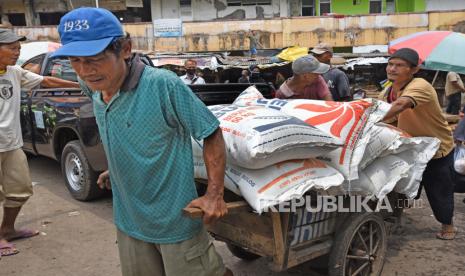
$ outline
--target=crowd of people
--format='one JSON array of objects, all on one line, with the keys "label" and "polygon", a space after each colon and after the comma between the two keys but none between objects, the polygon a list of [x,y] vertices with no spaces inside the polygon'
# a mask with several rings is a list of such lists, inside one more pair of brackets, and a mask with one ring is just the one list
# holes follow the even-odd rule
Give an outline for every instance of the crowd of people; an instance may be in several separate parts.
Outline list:
[{"label": "crowd of people", "polygon": [[[64,15],[58,28],[62,45],[53,55],[68,58],[80,79],[79,84],[50,77],[42,77],[14,65],[19,55],[20,41],[26,39],[6,30],[0,30],[0,199],[3,203],[3,218],[0,230],[0,256],[14,255],[20,251],[10,242],[16,239],[31,237],[38,234],[36,230],[15,229],[14,224],[21,207],[33,193],[25,155],[21,149],[22,143],[19,117],[20,89],[29,89],[38,84],[50,87],[80,87],[92,101],[101,139],[108,161],[108,170],[99,175],[98,186],[113,190],[113,207],[122,272],[124,276],[165,275],[232,275],[213,246],[204,225],[212,223],[228,213],[223,197],[226,156],[224,141],[218,120],[200,100],[185,86],[206,83],[196,72],[196,61],[188,60],[185,64],[186,74],[180,77],[168,71],[144,65],[132,50],[131,38],[124,33],[120,21],[108,10],[95,8],[78,8]],[[436,219],[443,226],[435,237],[447,240],[454,239],[457,231],[453,223],[454,201],[454,184],[452,170],[454,140],[445,120],[434,88],[424,80],[413,76],[419,69],[419,57],[415,50],[405,48],[399,50],[389,58],[386,74],[393,84],[379,95],[392,105],[384,120],[395,120],[398,127],[412,135],[436,137],[441,140],[440,148],[425,170],[421,184],[425,191]],[[322,43],[311,49],[311,54],[297,59],[292,66],[293,75],[282,83],[276,94],[277,98],[346,101],[352,100],[348,80],[344,73],[329,64],[334,50],[327,44]],[[208,175],[207,193],[199,197],[195,189],[191,143],[191,137],[203,141],[203,153]],[[242,72],[240,83],[264,82],[257,66]],[[200,208],[204,213],[202,222],[182,216],[181,211],[185,206]],[[462,81],[451,75],[450,97],[464,91]],[[89,23],[85,29],[69,23],[77,21]],[[128,119],[133,122],[130,129],[123,127]],[[454,102],[449,109],[455,112],[458,106]]]},{"label": "crowd of people", "polygon": [[[331,59],[333,56],[333,49],[328,43],[320,43],[311,50],[311,54],[299,58],[292,63],[292,77],[275,82],[280,84],[276,89],[276,97],[281,98],[293,98],[322,100],[339,101],[350,101],[352,98],[349,80],[346,74],[338,68],[331,66]],[[198,74],[197,64],[195,60],[191,59],[185,61],[184,68],[186,74],[181,77],[185,84],[191,85],[198,84],[206,84],[205,80]],[[268,83],[263,77],[260,68],[256,65],[252,65],[247,69],[243,69],[237,83],[247,83],[251,84],[258,83]],[[251,49],[256,54],[258,44],[254,42]],[[283,78],[282,74],[277,73],[277,79]]]}]

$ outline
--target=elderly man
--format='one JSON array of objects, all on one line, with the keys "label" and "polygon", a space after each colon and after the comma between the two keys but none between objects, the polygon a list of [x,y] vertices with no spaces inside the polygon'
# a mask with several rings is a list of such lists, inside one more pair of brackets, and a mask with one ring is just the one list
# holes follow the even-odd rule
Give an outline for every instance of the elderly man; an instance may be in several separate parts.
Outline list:
[{"label": "elderly man", "polygon": [[[321,75],[325,80],[335,101],[350,101],[351,99],[349,80],[346,74],[337,68],[332,67],[325,73]],[[322,63],[330,65],[333,54],[333,48],[329,44],[325,43],[320,43],[314,47],[311,51],[316,58]]]},{"label": "elderly man", "polygon": [[187,61],[186,59],[184,66],[186,73],[186,74],[180,77],[183,82],[188,85],[203,84],[205,84],[205,80],[200,76],[198,76],[197,71],[197,63],[196,61],[192,59],[188,59]]},{"label": "elderly man", "polygon": [[24,229],[15,229],[14,225],[21,208],[33,193],[26,156],[21,148],[23,144],[20,122],[20,91],[31,89],[39,85],[46,87],[80,87],[77,83],[50,77],[45,77],[35,74],[15,65],[19,57],[21,48],[20,41],[24,41],[26,37],[18,36],[9,30],[0,29],[0,202],[3,202],[3,218],[0,230],[0,257],[12,255],[19,252],[10,241],[23,238],[28,238],[37,235],[39,231]]},{"label": "elderly man", "polygon": [[[55,56],[67,56],[81,80],[83,89],[93,102],[95,116],[108,161],[109,170],[99,175],[98,184],[102,187],[112,188],[113,194],[113,205],[122,272],[123,276],[180,275],[233,275],[225,267],[201,221],[182,216],[182,209],[187,206],[201,208],[204,214],[203,222],[207,224],[225,215],[227,211],[223,196],[224,188],[225,148],[219,121],[174,73],[144,65],[136,55],[131,54],[132,45],[129,36],[125,34],[119,21],[109,10],[94,8],[79,8],[68,13],[62,17],[58,28],[63,46],[55,52]],[[198,140],[204,140],[204,157],[208,174],[208,187],[205,195],[198,198],[194,181],[191,136]]]},{"label": "elderly man", "polygon": [[[455,238],[457,230],[453,225],[454,201],[454,187],[451,168],[453,167],[454,153],[454,144],[451,131],[441,111],[436,91],[428,82],[421,78],[415,78],[414,74],[418,72],[419,56],[415,50],[408,48],[402,48],[397,51],[389,58],[386,70],[388,79],[392,81],[392,86],[388,87],[381,95],[384,100],[392,104],[391,108],[383,119],[388,120],[397,117],[397,126],[414,137],[421,136],[436,137],[442,142],[436,154],[428,164],[423,174],[421,184],[424,188],[435,217],[442,225],[442,229],[435,235],[439,239],[450,240]],[[422,193],[420,188],[418,196]]]},{"label": "elderly man", "polygon": [[293,76],[284,82],[276,92],[276,97],[284,99],[308,99],[332,101],[333,99],[326,83],[321,75],[325,73],[330,69],[329,65],[319,62],[316,58],[311,55],[306,55],[308,56],[301,57],[294,61],[292,65]]}]

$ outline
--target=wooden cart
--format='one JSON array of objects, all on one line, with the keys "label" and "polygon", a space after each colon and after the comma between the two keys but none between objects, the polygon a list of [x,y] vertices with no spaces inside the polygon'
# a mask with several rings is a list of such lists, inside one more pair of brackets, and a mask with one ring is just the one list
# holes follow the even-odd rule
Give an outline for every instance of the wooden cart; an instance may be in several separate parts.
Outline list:
[{"label": "wooden cart", "polygon": [[[229,212],[226,216],[208,228],[214,238],[225,242],[233,255],[245,260],[252,260],[263,256],[272,258],[271,268],[275,271],[283,271],[321,256],[329,254],[328,271],[329,275],[380,275],[384,264],[387,246],[387,236],[386,221],[395,222],[392,218],[392,214],[388,215],[380,213],[338,213],[312,212],[303,207],[295,210],[295,212],[270,212],[259,215],[251,210],[248,204],[232,193],[227,192],[225,196]],[[185,209],[184,212],[191,217],[201,217],[202,213],[197,209]],[[401,213],[401,209],[395,211],[397,216]]]}]

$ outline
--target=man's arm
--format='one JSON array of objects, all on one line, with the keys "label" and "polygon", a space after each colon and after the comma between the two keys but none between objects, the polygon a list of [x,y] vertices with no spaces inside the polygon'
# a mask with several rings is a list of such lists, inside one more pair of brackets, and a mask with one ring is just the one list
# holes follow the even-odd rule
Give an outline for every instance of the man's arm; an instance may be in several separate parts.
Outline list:
[{"label": "man's arm", "polygon": [[226,204],[223,198],[224,194],[224,181],[226,157],[225,146],[221,130],[219,127],[215,132],[208,137],[204,139],[203,155],[206,167],[208,178],[208,185],[206,194],[192,201],[187,207],[196,207],[201,209],[204,213],[203,220],[205,224],[209,224],[222,217],[227,214]]},{"label": "man's arm", "polygon": [[459,91],[464,92],[465,92],[465,89],[463,85],[459,85],[461,84],[457,81],[459,80],[454,80],[456,81],[451,81],[452,86]]},{"label": "man's arm", "polygon": [[400,97],[390,105],[392,106],[383,119],[383,120],[387,120],[394,117],[402,112],[407,109],[410,108],[414,107],[414,104],[411,98],[405,97]]},{"label": "man's arm", "polygon": [[74,82],[54,77],[46,76],[43,79],[43,81],[41,83],[42,86],[49,88],[80,88],[80,86],[78,82]]}]

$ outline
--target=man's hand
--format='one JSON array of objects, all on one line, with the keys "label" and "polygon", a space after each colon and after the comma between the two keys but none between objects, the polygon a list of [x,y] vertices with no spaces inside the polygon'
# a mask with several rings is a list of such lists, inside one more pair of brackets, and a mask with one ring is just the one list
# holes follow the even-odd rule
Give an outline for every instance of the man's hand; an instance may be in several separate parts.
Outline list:
[{"label": "man's hand", "polygon": [[106,189],[111,190],[111,184],[110,180],[109,171],[107,170],[105,171],[99,175],[97,182],[97,185],[102,189]]},{"label": "man's hand", "polygon": [[203,216],[203,220],[204,224],[209,224],[213,223],[222,217],[226,215],[228,211],[224,200],[222,195],[211,195],[207,194],[196,199],[190,202],[186,207],[189,208],[199,208],[203,211],[204,215]]}]

